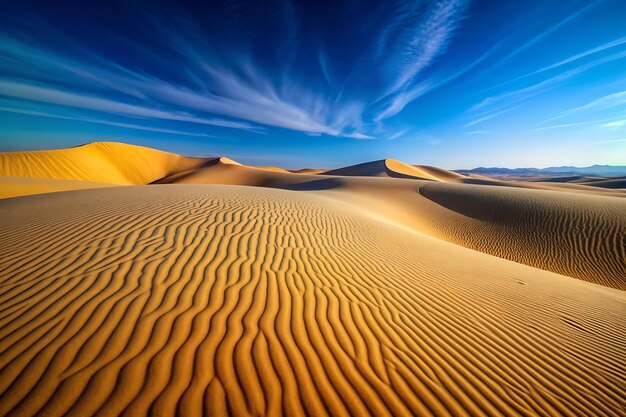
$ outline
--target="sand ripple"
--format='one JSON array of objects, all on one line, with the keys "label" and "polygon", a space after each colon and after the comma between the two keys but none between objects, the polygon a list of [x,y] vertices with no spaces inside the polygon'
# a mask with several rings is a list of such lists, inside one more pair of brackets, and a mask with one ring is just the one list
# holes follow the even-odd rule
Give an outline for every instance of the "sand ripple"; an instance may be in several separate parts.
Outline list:
[{"label": "sand ripple", "polygon": [[421,415],[626,415],[626,296],[622,292],[485,255],[367,217],[344,204],[319,195],[247,187],[169,185],[97,189],[0,200],[0,416],[194,415]]}]

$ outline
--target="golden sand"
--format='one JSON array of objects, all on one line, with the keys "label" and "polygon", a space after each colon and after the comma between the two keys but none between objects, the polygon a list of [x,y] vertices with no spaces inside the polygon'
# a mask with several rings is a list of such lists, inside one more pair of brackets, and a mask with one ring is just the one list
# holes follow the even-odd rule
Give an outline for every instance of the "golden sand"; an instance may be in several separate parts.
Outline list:
[{"label": "golden sand", "polygon": [[[74,160],[77,150],[0,154],[0,184],[37,182],[36,191],[61,191],[0,200],[0,415],[18,416],[321,415],[395,416],[626,415],[626,310],[625,249],[626,201],[617,189],[599,196],[590,192],[465,184],[467,177],[430,167],[417,167],[388,160],[335,175],[298,174],[248,167],[220,158],[199,160],[121,144],[86,145],[92,156],[112,151],[95,170],[89,161]],[[155,181],[169,184],[111,186]]]}]

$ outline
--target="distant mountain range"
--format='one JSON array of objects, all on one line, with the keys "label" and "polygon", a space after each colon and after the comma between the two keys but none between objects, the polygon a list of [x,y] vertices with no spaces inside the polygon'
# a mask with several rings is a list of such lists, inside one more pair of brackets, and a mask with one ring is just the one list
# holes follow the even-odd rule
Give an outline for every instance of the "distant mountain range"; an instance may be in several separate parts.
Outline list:
[{"label": "distant mountain range", "polygon": [[468,170],[456,170],[456,172],[463,174],[497,175],[526,176],[539,176],[543,175],[548,176],[571,175],[604,176],[602,177],[613,176],[619,176],[626,175],[626,166],[594,165],[587,167],[582,167],[566,166],[542,168],[518,168],[480,167]]}]

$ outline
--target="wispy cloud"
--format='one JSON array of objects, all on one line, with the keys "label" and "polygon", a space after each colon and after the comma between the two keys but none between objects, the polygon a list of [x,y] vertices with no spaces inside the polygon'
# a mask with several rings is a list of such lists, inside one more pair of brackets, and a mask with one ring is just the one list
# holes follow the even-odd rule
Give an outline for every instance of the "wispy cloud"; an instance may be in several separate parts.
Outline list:
[{"label": "wispy cloud", "polygon": [[176,130],[163,128],[159,128],[113,121],[102,119],[98,119],[87,117],[75,117],[30,110],[0,106],[0,111],[28,115],[66,120],[70,120],[82,122],[99,124],[119,127],[136,130],[164,133],[187,136],[206,137],[214,137],[211,135],[203,133],[198,133]]},{"label": "wispy cloud", "polygon": [[606,0],[595,0],[565,17],[551,26],[541,32],[513,50],[508,54],[497,62],[493,67],[498,67],[516,56],[532,47],[547,37],[586,13],[599,4]]},{"label": "wispy cloud", "polygon": [[527,130],[530,132],[535,131],[540,131],[558,129],[568,128],[576,126],[588,125],[593,123],[587,122],[577,122],[579,123],[575,123],[561,124],[548,126],[535,128]]},{"label": "wispy cloud", "polygon": [[583,105],[572,108],[562,112],[551,118],[545,120],[544,122],[554,121],[555,120],[560,119],[583,112],[602,110],[618,107],[626,104],[626,91],[620,91],[622,92],[613,93],[593,100]]},{"label": "wispy cloud", "polygon": [[618,120],[603,124],[602,127],[606,127],[610,128],[626,126],[626,119],[622,119],[624,120]]},{"label": "wispy cloud", "polygon": [[[551,70],[557,69],[563,66],[594,55],[626,44],[626,37],[622,37],[599,46],[568,57],[555,63],[544,66],[539,69],[498,84],[496,87],[499,87],[517,82],[526,78],[538,75]],[[607,63],[619,60],[624,58],[624,54],[620,52],[612,54],[608,59],[603,59],[602,63]]]},{"label": "wispy cloud", "polygon": [[[46,47],[45,36],[35,41],[22,39],[9,32],[0,32],[0,65],[8,67],[15,62],[25,63],[10,77],[0,78],[0,94],[9,97],[136,118],[168,120],[239,129],[258,129],[263,126],[279,128],[312,134],[322,134],[360,139],[373,138],[372,133],[367,131],[367,118],[375,122],[390,118],[399,113],[429,86],[415,82],[417,75],[444,51],[459,21],[466,0],[441,0],[424,7],[402,0],[399,14],[394,12],[380,29],[379,39],[393,40],[395,48],[381,55],[377,65],[385,71],[387,85],[381,94],[366,98],[358,93],[364,90],[356,88],[339,95],[303,83],[290,67],[295,58],[298,35],[298,12],[292,2],[284,1],[271,18],[281,40],[276,50],[285,66],[282,72],[266,72],[252,52],[228,51],[210,41],[207,33],[192,16],[175,10],[168,20],[152,15],[143,17],[158,35],[155,42],[170,55],[163,57],[179,68],[178,83],[147,70],[130,69],[126,65],[74,48],[63,52]],[[252,26],[261,22],[262,16],[256,16],[251,5],[236,2],[228,5],[225,17]],[[321,74],[329,87],[334,83],[328,52],[319,43],[318,58]],[[41,34],[58,35],[44,24],[38,28]],[[136,50],[152,56],[151,47],[136,45]],[[368,52],[364,49],[364,55],[357,59],[366,60]],[[359,81],[367,85],[369,80],[365,78]]]},{"label": "wispy cloud", "polygon": [[[626,37],[622,37],[613,41],[603,44],[599,46],[574,55],[567,58],[558,62],[541,68],[524,76],[524,77],[538,74],[547,71],[558,68],[562,66],[587,57],[616,47],[621,46],[626,44]],[[622,59],[622,54],[616,54],[612,56],[616,59]]]},{"label": "wispy cloud", "polygon": [[473,126],[494,118],[502,114],[511,110],[513,109],[509,107],[496,111],[491,112],[483,113],[484,115],[475,119],[464,125],[462,126],[465,128]]},{"label": "wispy cloud", "polygon": [[374,120],[379,121],[392,117],[400,112],[409,104],[432,87],[430,82],[417,79],[418,75],[440,55],[445,51],[454,32],[457,28],[468,2],[462,0],[448,0],[430,3],[428,10],[419,23],[404,30],[406,33],[391,37],[387,32],[391,30],[402,30],[406,26],[402,22],[416,20],[415,12],[423,6],[419,3],[415,3],[412,8],[406,8],[398,19],[390,22],[390,28],[381,34],[380,48],[387,48],[390,39],[395,39],[399,36],[404,37],[405,41],[396,56],[386,57],[386,64],[398,69],[394,77],[390,77],[392,81],[377,102],[380,110]]},{"label": "wispy cloud", "polygon": [[493,131],[489,130],[472,130],[474,131],[469,131],[465,133],[468,135],[483,135],[495,133]]},{"label": "wispy cloud", "polygon": [[[331,136],[359,140],[398,140],[389,146],[403,147],[417,131],[432,131],[443,137],[508,133],[506,126],[492,127],[501,119],[520,114],[511,128],[517,132],[552,130],[592,126],[607,135],[622,127],[623,113],[615,110],[626,102],[626,96],[605,93],[624,90],[624,83],[617,79],[626,59],[626,38],[616,25],[602,29],[612,22],[595,23],[596,12],[610,11],[602,0],[546,6],[546,2],[471,4],[471,0],[391,0],[383,2],[316,2],[304,4],[290,0],[232,0],[207,3],[198,9],[207,13],[194,13],[194,5],[176,6],[174,2],[129,6],[133,13],[124,14],[114,32],[104,21],[93,21],[94,36],[80,36],[85,29],[49,15],[36,22],[26,15],[0,14],[0,98],[1,111],[179,135],[213,135],[235,143],[268,146],[279,138],[301,138],[304,143]],[[568,53],[558,54],[560,43],[568,40],[575,25],[581,24],[580,37],[590,28],[595,31],[584,48],[576,49],[570,38]],[[28,13],[43,13],[46,9],[34,7]],[[594,99],[581,105],[580,96]],[[365,141],[358,148],[377,146]],[[235,132],[262,132],[264,136]],[[549,16],[538,12],[559,11]],[[419,141],[427,147],[430,138]]]},{"label": "wispy cloud", "polygon": [[[626,50],[609,56],[600,58],[567,70],[551,77],[534,83],[525,87],[515,89],[493,96],[488,97],[473,106],[467,111],[468,117],[474,117],[473,121],[464,126],[467,127],[491,119],[514,109],[523,102],[557,87],[563,83],[577,76],[582,73],[609,62],[626,57]],[[602,104],[593,102],[587,105],[564,112],[552,118],[544,120],[544,122],[552,121],[566,116],[587,108]],[[615,97],[616,101],[621,100],[621,98]],[[623,98],[626,102],[626,95]],[[601,102],[605,99],[600,99]]]},{"label": "wispy cloud", "polygon": [[409,130],[408,129],[404,129],[390,135],[385,138],[388,140],[394,140],[404,136]]},{"label": "wispy cloud", "polygon": [[613,143],[626,142],[626,138],[622,138],[618,139],[609,139],[607,140],[595,141],[588,144],[598,144]]},{"label": "wispy cloud", "polygon": [[184,112],[175,113],[102,98],[63,91],[51,88],[41,87],[24,83],[5,80],[0,79],[0,95],[39,102],[43,102],[63,106],[71,107],[140,118],[151,118],[185,122],[224,127],[245,129],[252,128],[251,124],[227,120],[196,117]]},{"label": "wispy cloud", "polygon": [[388,104],[374,119],[374,121],[378,122],[394,116],[399,113],[411,102],[430,89],[430,84],[423,82],[408,90],[404,91],[399,91],[395,94],[391,96]]}]

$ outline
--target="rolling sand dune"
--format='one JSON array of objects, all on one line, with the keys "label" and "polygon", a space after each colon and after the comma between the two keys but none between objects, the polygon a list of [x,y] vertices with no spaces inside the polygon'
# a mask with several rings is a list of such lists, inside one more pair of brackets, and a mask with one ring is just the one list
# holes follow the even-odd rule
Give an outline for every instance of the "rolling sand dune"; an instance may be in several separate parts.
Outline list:
[{"label": "rolling sand dune", "polygon": [[623,192],[579,183],[503,181],[463,175],[433,167],[411,165],[388,159],[330,171],[306,170],[295,173],[270,167],[248,167],[227,158],[188,158],[146,148],[114,143],[97,143],[64,150],[0,154],[0,197],[44,193],[0,200],[0,416],[203,416],[353,415],[391,416],[626,415],[626,201]]},{"label": "rolling sand dune", "polygon": [[626,393],[626,296],[623,292],[539,270],[462,248],[379,220],[341,202],[318,194],[235,186],[165,185],[95,189],[0,200],[0,347],[0,415],[8,415],[276,415],[624,415]]},{"label": "rolling sand dune", "polygon": [[286,188],[295,187],[300,184],[319,181],[321,177],[310,174],[296,174],[265,169],[226,162],[221,158],[202,166],[157,180],[153,184],[220,184],[243,185],[267,187]]},{"label": "rolling sand dune", "polygon": [[597,187],[607,188],[626,189],[626,176],[612,177],[599,177],[577,176],[571,176],[569,177],[565,177],[549,178],[538,180],[544,182],[575,184],[579,184]]},{"label": "rolling sand dune", "polygon": [[92,182],[87,181],[71,180],[46,179],[38,178],[14,177],[9,176],[5,177],[0,177],[0,199],[5,198],[36,194],[73,190],[94,188],[107,187],[112,186],[112,184]]},{"label": "rolling sand dune", "polygon": [[5,176],[69,180],[77,180],[124,185],[138,184],[146,184],[177,172],[188,170],[203,163],[206,159],[196,158],[190,158],[139,146],[109,142],[96,142],[72,148],[53,150],[0,153],[0,175]]},{"label": "rolling sand dune", "polygon": [[291,172],[287,170],[282,168],[270,166],[254,166],[253,168],[264,170],[272,172],[289,173]]},{"label": "rolling sand dune", "polygon": [[303,174],[318,174],[328,171],[324,169],[304,168],[303,169],[291,170],[288,171],[292,173]]},{"label": "rolling sand dune", "polygon": [[420,194],[446,210],[430,210],[427,218],[441,234],[443,238],[470,248],[529,265],[619,289],[626,290],[626,199],[536,190],[437,183],[423,185],[419,190]]},{"label": "rolling sand dune", "polygon": [[463,178],[462,175],[453,172],[431,167],[410,165],[393,159],[385,159],[328,171],[322,173],[325,175],[350,176],[379,176],[401,178],[426,179],[438,181]]},{"label": "rolling sand dune", "polygon": [[469,177],[466,176],[452,171],[443,169],[436,167],[421,165],[413,165],[413,167],[435,179],[440,181],[455,182],[461,182]]},{"label": "rolling sand dune", "polygon": [[545,183],[525,181],[509,181],[491,178],[475,174],[465,175],[435,167],[420,165],[411,165],[392,159],[385,159],[328,171],[322,172],[323,175],[344,176],[375,177],[386,177],[459,183],[520,188],[576,192],[587,194],[617,196],[625,198],[626,194],[621,190],[606,190],[602,188],[620,188],[621,182],[617,181],[612,181],[605,184],[601,182],[595,183],[591,182],[579,183],[561,183],[549,182]]}]

